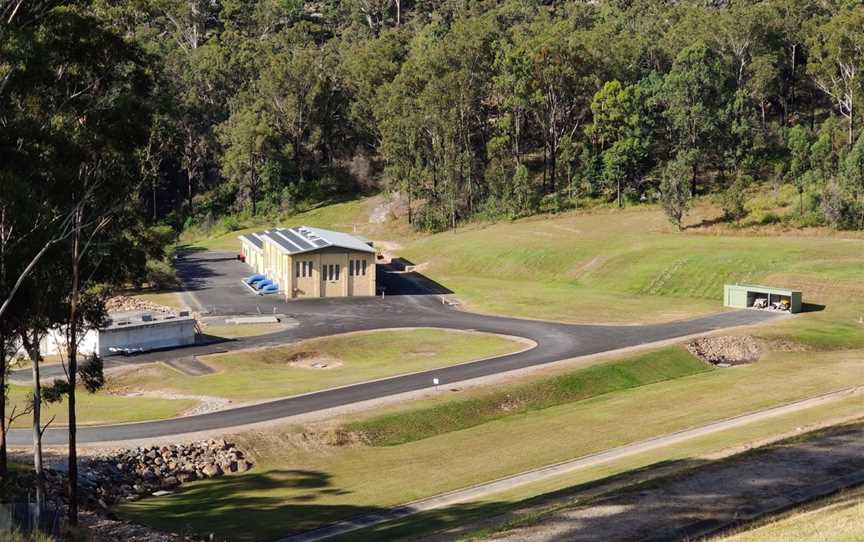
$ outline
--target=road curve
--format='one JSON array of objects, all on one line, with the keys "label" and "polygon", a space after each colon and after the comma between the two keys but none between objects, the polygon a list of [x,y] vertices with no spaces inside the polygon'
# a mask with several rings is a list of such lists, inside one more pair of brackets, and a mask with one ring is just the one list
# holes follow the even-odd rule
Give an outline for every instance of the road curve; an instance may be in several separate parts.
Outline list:
[{"label": "road curve", "polygon": [[[278,419],[429,388],[434,376],[444,385],[567,359],[733,327],[761,323],[777,316],[770,313],[755,311],[733,311],[671,323],[631,326],[577,325],[475,314],[461,311],[445,305],[436,295],[389,295],[384,298],[321,299],[284,302],[270,296],[262,297],[250,293],[238,280],[249,270],[225,253],[207,253],[187,254],[177,265],[181,277],[197,303],[211,314],[252,314],[276,312],[291,315],[299,324],[292,329],[264,336],[148,354],[126,360],[108,359],[109,367],[126,363],[142,363],[254,347],[284,344],[300,340],[346,332],[405,327],[433,327],[486,332],[528,338],[538,345],[525,351],[470,363],[404,375],[199,415],[146,422],[98,426],[79,426],[78,443],[91,443],[146,439],[204,431],[218,430]],[[411,277],[386,273],[381,277],[388,291],[399,293],[416,288],[417,282],[403,283]],[[66,430],[59,427],[48,429],[42,441],[47,445],[66,444]],[[26,445],[32,437],[28,430],[11,430],[8,436],[9,445]]]}]

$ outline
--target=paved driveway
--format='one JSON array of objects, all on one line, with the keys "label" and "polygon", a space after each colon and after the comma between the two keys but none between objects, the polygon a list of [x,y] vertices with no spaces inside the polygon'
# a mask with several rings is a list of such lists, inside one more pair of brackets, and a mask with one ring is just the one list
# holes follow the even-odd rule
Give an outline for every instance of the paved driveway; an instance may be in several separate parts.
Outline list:
[{"label": "paved driveway", "polygon": [[[432,327],[479,331],[529,338],[538,344],[533,349],[492,359],[401,376],[216,412],[174,419],[109,426],[79,427],[79,443],[142,439],[221,429],[278,419],[429,388],[434,375],[444,385],[561,360],[737,326],[760,323],[777,316],[770,313],[755,311],[734,311],[678,322],[640,326],[577,325],[474,314],[461,311],[444,304],[437,295],[389,295],[371,298],[322,299],[284,301],[275,296],[257,296],[239,282],[250,270],[227,253],[205,252],[188,254],[177,262],[178,271],[189,291],[190,300],[215,315],[282,313],[295,318],[300,324],[288,330],[264,336],[245,338],[223,343],[183,348],[168,352],[155,352],[123,360],[109,359],[107,363],[142,363],[252,347],[284,344],[304,339],[354,331],[407,327]],[[411,275],[383,273],[380,280],[388,291],[417,290],[424,284]],[[44,437],[45,444],[64,444],[66,433],[58,428],[49,430]],[[20,445],[31,441],[30,431],[14,430],[9,435],[10,444]]]}]

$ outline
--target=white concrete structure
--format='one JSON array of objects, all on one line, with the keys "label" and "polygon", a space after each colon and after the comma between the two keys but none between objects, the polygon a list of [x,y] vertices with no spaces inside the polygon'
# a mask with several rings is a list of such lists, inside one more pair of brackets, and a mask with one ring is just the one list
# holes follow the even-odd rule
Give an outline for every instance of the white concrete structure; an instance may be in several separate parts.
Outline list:
[{"label": "white concrete structure", "polygon": [[[135,351],[146,351],[194,344],[196,335],[196,320],[186,312],[182,312],[178,315],[154,314],[136,311],[110,314],[107,325],[97,330],[88,331],[79,345],[79,351],[86,355],[95,353],[101,357],[117,354],[124,349]],[[43,355],[55,354],[66,348],[64,334],[58,330],[47,335],[40,345]]]}]

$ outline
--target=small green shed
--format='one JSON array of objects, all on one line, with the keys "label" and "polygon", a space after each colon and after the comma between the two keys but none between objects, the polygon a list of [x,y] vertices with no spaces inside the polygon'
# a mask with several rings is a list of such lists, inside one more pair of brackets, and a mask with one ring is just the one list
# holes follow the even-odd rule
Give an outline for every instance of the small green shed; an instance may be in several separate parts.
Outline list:
[{"label": "small green shed", "polygon": [[802,308],[802,295],[800,291],[788,289],[748,284],[726,284],[724,288],[724,306],[735,308],[755,308],[781,310],[787,310],[791,313],[799,313]]}]

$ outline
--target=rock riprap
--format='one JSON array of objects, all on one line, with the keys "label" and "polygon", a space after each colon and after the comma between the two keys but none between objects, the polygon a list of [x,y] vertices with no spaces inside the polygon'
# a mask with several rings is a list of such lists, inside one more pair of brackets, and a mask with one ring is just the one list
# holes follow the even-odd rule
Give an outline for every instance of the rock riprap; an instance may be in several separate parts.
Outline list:
[{"label": "rock riprap", "polygon": [[79,484],[88,498],[104,508],[121,501],[132,501],[163,491],[169,491],[186,482],[217,477],[227,473],[244,472],[252,468],[252,463],[243,452],[232,443],[222,440],[209,440],[185,444],[143,447],[115,451],[85,459],[80,468]]}]

